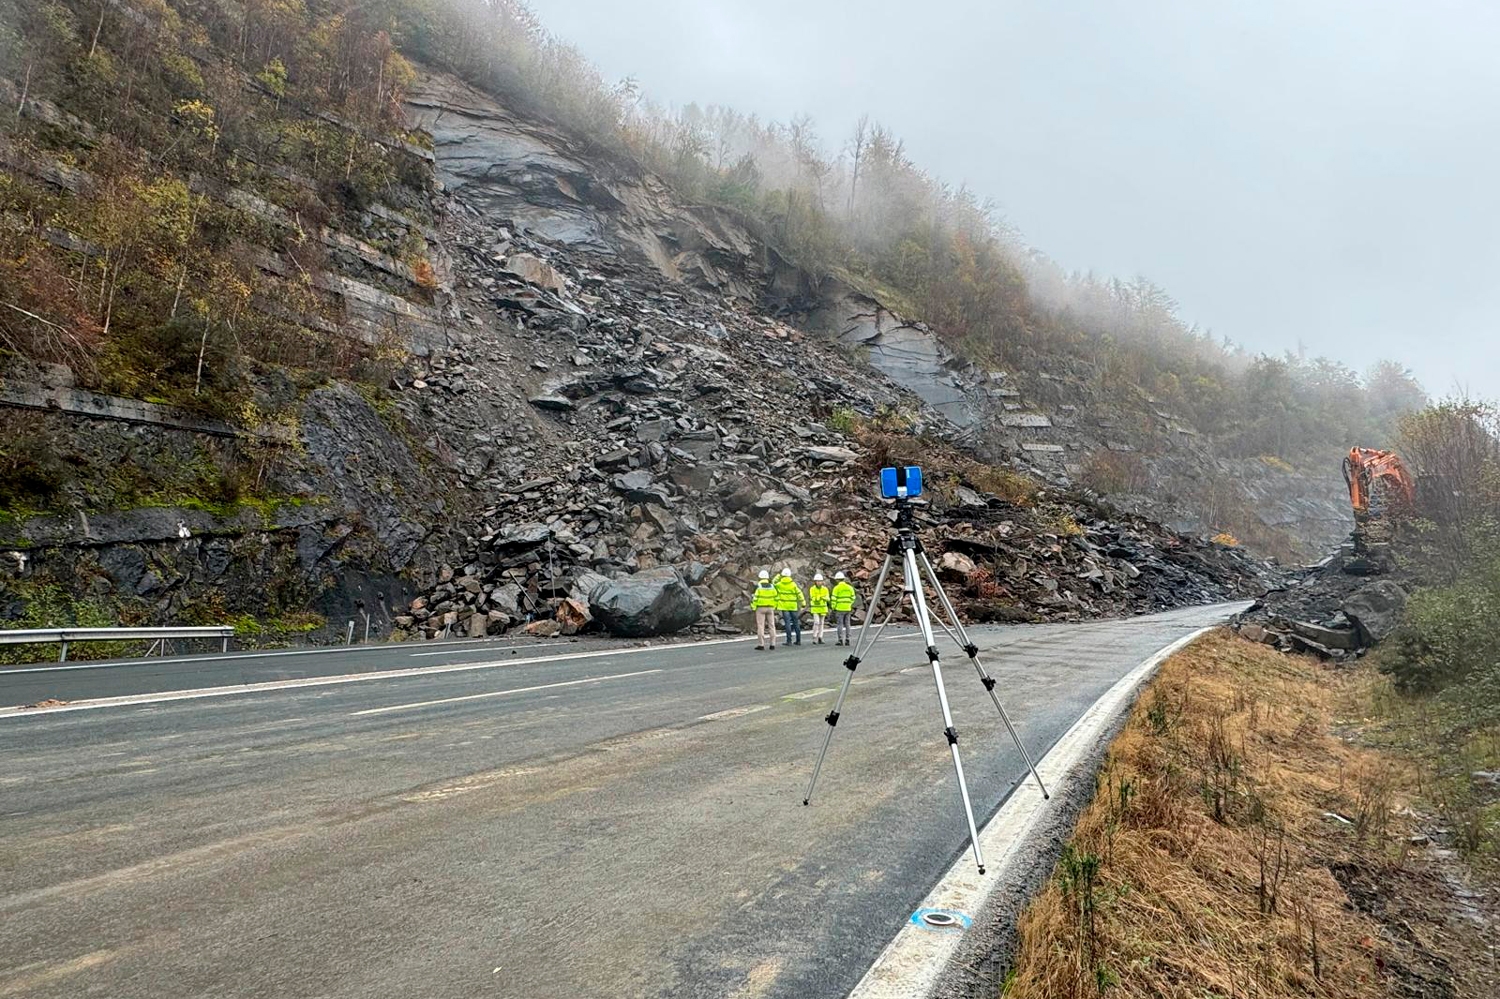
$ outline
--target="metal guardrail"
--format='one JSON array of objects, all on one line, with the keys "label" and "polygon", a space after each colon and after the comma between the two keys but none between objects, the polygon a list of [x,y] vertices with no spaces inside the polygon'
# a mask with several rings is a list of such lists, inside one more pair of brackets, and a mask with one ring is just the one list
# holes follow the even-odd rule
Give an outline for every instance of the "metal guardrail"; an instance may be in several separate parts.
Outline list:
[{"label": "metal guardrail", "polygon": [[219,639],[224,652],[228,651],[230,639],[236,634],[233,626],[188,627],[104,628],[71,628],[8,630],[0,631],[0,645],[61,643],[60,661],[67,661],[70,644],[77,642],[98,641],[154,640],[148,657],[160,646],[163,656],[167,650],[167,642],[178,639]]}]

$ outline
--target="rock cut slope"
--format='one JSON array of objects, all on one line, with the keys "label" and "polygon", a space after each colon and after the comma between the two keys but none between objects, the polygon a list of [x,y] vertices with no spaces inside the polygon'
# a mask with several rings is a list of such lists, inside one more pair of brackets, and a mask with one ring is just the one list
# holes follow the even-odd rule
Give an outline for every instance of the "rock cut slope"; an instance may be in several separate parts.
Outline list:
[{"label": "rock cut slope", "polygon": [[[1262,569],[1242,553],[1172,535],[1137,518],[1121,525],[1079,498],[1003,495],[983,488],[992,470],[963,451],[973,436],[911,387],[898,384],[848,347],[848,337],[795,325],[768,314],[793,280],[805,301],[815,286],[725,214],[676,205],[660,186],[626,166],[590,158],[561,134],[515,116],[494,100],[446,77],[427,77],[412,91],[413,121],[431,134],[444,203],[452,290],[449,344],[416,361],[398,381],[398,408],[448,446],[461,481],[485,500],[466,549],[395,622],[404,634],[495,633],[531,620],[571,630],[586,622],[589,594],[606,577],[676,566],[701,599],[708,623],[727,628],[741,613],[756,570],[788,562],[800,570],[845,568],[865,580],[889,529],[869,492],[875,468],[903,446],[941,476],[929,525],[975,613],[992,617],[1062,617],[1138,611],[1250,593],[1261,584]],[[870,429],[899,412],[902,432],[884,435]],[[823,311],[849,306],[848,289],[834,288]],[[1002,476],[1001,492],[1014,492],[1021,478]]]},{"label": "rock cut slope", "polygon": [[[374,628],[411,636],[496,633],[540,619],[575,628],[600,580],[671,569],[703,610],[705,627],[732,627],[756,570],[773,565],[847,569],[865,579],[888,528],[869,490],[875,469],[892,460],[920,460],[934,474],[927,531],[971,614],[991,618],[1072,617],[1133,612],[1258,592],[1269,571],[1244,554],[1109,511],[1059,485],[1078,443],[1042,440],[1060,423],[1021,411],[1006,377],[954,359],[923,326],[905,321],[844,281],[799,270],[729,211],[680,203],[659,179],[449,77],[424,73],[408,91],[408,119],[430,145],[393,144],[405,180],[369,203],[332,211],[333,193],[262,155],[241,186],[205,185],[206,197],[246,221],[243,252],[280,289],[304,271],[313,299],[267,293],[252,308],[372,355],[364,381],[266,365],[253,371],[253,410],[282,414],[267,425],[233,426],[74,386],[67,370],[11,366],[4,386],[14,413],[32,413],[52,450],[73,469],[61,511],[24,511],[3,521],[3,616],[28,621],[61,602],[127,621],[246,619],[306,631],[372,612]],[[89,186],[33,150],[21,158],[29,182],[82,198]],[[311,270],[294,257],[312,204],[324,223]],[[419,269],[378,248],[421,245]],[[199,495],[229,478],[222,501]]]}]

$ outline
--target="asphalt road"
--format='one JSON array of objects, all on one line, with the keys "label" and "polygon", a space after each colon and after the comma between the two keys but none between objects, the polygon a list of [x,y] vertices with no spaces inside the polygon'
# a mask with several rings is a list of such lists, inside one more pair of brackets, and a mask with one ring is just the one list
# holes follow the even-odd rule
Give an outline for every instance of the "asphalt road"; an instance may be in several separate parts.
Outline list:
[{"label": "asphalt road", "polygon": [[[847,651],[830,645],[756,653],[746,641],[578,655],[580,645],[516,650],[456,645],[424,660],[410,648],[0,674],[0,705],[269,680],[276,670],[315,676],[438,665],[445,671],[312,685],[48,713],[0,714],[0,997],[421,997],[844,996],[966,842],[931,676],[909,631],[882,643],[859,671],[811,809],[800,804]],[[1230,611],[1218,606],[1096,624],[977,628],[974,635],[1024,738],[1039,755],[1114,681],[1159,648]],[[978,814],[988,817],[1022,776],[1022,765],[967,662],[954,655],[943,667]]]}]

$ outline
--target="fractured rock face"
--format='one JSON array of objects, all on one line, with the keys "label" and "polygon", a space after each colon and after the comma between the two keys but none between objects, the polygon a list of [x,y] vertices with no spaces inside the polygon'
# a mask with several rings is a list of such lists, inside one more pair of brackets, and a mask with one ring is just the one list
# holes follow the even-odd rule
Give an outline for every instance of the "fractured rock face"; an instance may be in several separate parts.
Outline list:
[{"label": "fractured rock face", "polygon": [[949,367],[952,356],[926,328],[905,322],[865,295],[850,291],[813,315],[813,324],[833,333],[842,343],[865,348],[871,366],[916,395],[957,427],[969,427],[978,423],[980,410],[975,394],[958,383]]}]

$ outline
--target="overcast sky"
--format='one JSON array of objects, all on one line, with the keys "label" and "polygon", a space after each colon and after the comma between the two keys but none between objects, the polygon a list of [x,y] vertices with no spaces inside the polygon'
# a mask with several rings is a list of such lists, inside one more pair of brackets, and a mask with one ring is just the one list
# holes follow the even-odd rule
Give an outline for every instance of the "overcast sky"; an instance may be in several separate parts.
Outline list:
[{"label": "overcast sky", "polygon": [[648,95],[667,105],[722,103],[778,120],[810,112],[833,149],[863,111],[900,134],[919,165],[994,199],[1027,240],[1067,267],[1124,277],[1148,276],[1178,298],[1185,318],[1260,351],[1307,350],[1363,368],[1376,357],[1390,356],[1412,367],[1434,395],[1461,388],[1500,398],[1500,3],[1495,0],[924,0],[532,0],[550,30],[581,48],[611,79],[634,75]]}]

